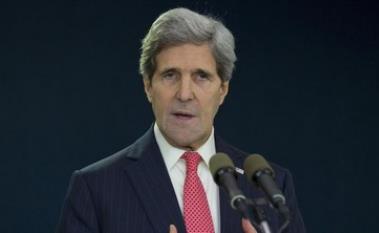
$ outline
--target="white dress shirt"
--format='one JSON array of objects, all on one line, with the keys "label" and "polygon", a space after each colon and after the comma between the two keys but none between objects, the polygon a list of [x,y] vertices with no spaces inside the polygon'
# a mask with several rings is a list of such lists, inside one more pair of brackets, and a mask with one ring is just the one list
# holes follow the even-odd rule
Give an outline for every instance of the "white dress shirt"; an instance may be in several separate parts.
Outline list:
[{"label": "white dress shirt", "polygon": [[[178,201],[179,206],[183,215],[183,190],[186,173],[186,167],[185,160],[180,157],[187,151],[177,148],[176,148],[169,144],[162,134],[156,123],[154,125],[154,134],[167,169]],[[198,174],[203,185],[207,198],[214,226],[215,233],[220,233],[220,223],[219,190],[217,185],[214,181],[208,167],[210,158],[216,153],[214,135],[214,129],[208,139],[197,151],[200,155],[202,159],[198,167]]]}]

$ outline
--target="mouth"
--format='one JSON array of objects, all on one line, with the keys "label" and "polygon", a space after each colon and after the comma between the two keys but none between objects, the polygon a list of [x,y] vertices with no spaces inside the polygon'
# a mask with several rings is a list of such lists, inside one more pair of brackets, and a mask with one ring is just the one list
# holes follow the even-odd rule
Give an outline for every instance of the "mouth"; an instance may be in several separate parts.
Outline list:
[{"label": "mouth", "polygon": [[171,114],[177,119],[182,120],[190,120],[194,118],[196,116],[190,113],[182,112],[175,112]]}]

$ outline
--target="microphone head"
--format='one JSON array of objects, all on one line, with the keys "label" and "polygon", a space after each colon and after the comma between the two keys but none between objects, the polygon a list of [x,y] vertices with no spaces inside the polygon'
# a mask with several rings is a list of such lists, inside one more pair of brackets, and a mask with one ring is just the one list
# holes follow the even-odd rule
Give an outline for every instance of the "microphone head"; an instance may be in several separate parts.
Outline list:
[{"label": "microphone head", "polygon": [[209,168],[214,179],[217,184],[218,182],[218,176],[219,176],[218,172],[222,169],[230,169],[234,171],[234,167],[235,167],[233,162],[227,154],[223,153],[216,153],[216,154],[212,156],[209,162]]},{"label": "microphone head", "polygon": [[245,159],[244,164],[244,170],[246,175],[250,181],[255,181],[255,176],[258,171],[263,171],[269,174],[274,178],[275,176],[274,170],[272,168],[269,164],[265,159],[264,157],[258,154],[251,154]]}]

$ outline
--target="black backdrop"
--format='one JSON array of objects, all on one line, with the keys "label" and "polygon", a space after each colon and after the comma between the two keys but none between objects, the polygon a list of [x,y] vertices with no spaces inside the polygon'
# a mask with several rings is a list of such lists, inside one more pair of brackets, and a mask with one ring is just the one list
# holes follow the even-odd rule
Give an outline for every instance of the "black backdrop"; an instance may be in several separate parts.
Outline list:
[{"label": "black backdrop", "polygon": [[137,73],[140,41],[155,18],[163,11],[178,6],[185,6],[221,17],[236,37],[238,61],[229,95],[216,120],[216,130],[228,141],[246,151],[259,153],[291,170],[294,176],[300,206],[309,232],[341,233],[376,232],[377,207],[378,124],[378,67],[379,63],[378,28],[378,4],[359,1],[252,1],[248,4],[241,1],[196,1],[180,2],[138,1],[131,3],[124,1],[105,1],[65,0],[61,1],[1,1],[0,10],[1,33],[0,38],[0,133],[0,165],[1,197],[0,232],[52,232],[57,222],[62,203],[72,171],[102,158],[130,144],[151,125],[153,117],[143,92],[141,79]]}]

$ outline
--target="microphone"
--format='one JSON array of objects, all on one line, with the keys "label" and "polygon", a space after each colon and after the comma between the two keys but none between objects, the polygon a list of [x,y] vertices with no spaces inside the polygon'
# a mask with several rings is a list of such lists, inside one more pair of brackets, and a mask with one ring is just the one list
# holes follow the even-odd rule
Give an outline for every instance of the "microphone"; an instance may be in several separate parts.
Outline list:
[{"label": "microphone", "polygon": [[230,198],[230,204],[232,208],[242,211],[243,206],[246,205],[246,198],[240,189],[238,188],[236,180],[237,180],[237,175],[235,169],[234,163],[229,157],[229,156],[224,153],[217,153],[209,160],[209,168],[216,184],[222,187],[228,194]]},{"label": "microphone", "polygon": [[[225,190],[228,194],[230,198],[230,204],[232,208],[238,210],[243,217],[243,218],[248,219],[257,231],[259,233],[263,232],[266,233],[271,233],[270,228],[265,218],[263,211],[256,205],[254,201],[247,199],[240,189],[238,188],[237,181],[237,175],[234,164],[227,154],[223,153],[217,153],[209,160],[209,166],[210,170],[215,182]],[[259,225],[255,222],[253,217],[255,215],[259,221]]]},{"label": "microphone", "polygon": [[286,204],[286,200],[280,189],[276,186],[278,185],[274,182],[275,172],[264,158],[264,157],[258,154],[252,154],[245,159],[244,166],[245,173],[247,177],[250,182],[254,183],[263,190],[268,197],[269,200],[278,211],[288,220],[289,218],[289,210]]}]

